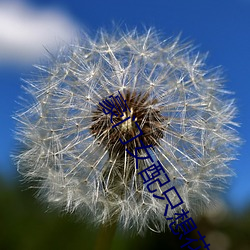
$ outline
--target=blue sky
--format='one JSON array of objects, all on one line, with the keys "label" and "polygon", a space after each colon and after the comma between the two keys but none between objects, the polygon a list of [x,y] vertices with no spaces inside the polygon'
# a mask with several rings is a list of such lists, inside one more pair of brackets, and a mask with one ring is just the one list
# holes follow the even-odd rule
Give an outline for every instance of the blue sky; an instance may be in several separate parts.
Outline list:
[{"label": "blue sky", "polygon": [[67,1],[32,0],[26,1],[7,2],[13,4],[0,4],[0,82],[1,86],[0,99],[1,128],[0,133],[1,142],[0,147],[0,175],[9,180],[16,180],[16,174],[15,168],[11,166],[10,154],[15,148],[13,133],[15,122],[11,117],[18,106],[16,102],[22,93],[21,84],[21,78],[29,75],[29,72],[34,71],[31,65],[39,60],[46,53],[43,48],[44,44],[53,50],[57,42],[55,36],[59,37],[63,40],[70,40],[75,31],[79,27],[87,30],[94,35],[96,30],[101,27],[111,27],[112,21],[132,28],[136,26],[140,28],[153,26],[167,37],[181,33],[181,38],[193,41],[201,52],[209,52],[207,63],[210,67],[221,65],[226,79],[225,88],[234,92],[239,112],[237,120],[241,125],[239,132],[244,141],[239,151],[238,160],[231,164],[238,176],[232,180],[232,185],[226,197],[234,208],[242,208],[244,204],[250,204],[250,170],[249,166],[250,140],[249,126],[250,122],[250,86],[250,0],[129,0],[123,1],[115,0]]}]

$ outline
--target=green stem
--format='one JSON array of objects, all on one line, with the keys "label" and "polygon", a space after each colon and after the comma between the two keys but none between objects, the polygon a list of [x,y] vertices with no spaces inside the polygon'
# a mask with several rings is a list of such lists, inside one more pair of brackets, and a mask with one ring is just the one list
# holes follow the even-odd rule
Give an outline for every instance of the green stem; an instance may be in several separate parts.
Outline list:
[{"label": "green stem", "polygon": [[112,243],[116,230],[117,223],[115,222],[110,225],[104,224],[100,226],[99,231],[97,235],[96,245],[95,246],[94,250],[110,250],[111,248]]}]

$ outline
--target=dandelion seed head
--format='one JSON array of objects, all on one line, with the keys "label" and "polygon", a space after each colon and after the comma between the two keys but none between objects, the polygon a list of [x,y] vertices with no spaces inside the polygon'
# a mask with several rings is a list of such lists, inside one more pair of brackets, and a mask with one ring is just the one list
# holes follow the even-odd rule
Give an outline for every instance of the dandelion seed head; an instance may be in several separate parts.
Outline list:
[{"label": "dandelion seed head", "polygon": [[[18,170],[27,180],[35,180],[38,193],[42,200],[64,211],[73,212],[92,219],[96,224],[105,223],[117,219],[121,228],[126,229],[134,228],[139,234],[149,228],[155,231],[164,231],[167,221],[164,217],[166,202],[153,197],[137,173],[153,164],[148,160],[139,161],[137,170],[135,159],[127,153],[126,148],[132,152],[141,145],[140,140],[146,145],[152,145],[150,152],[155,160],[162,164],[171,181],[161,188],[156,181],[151,188],[156,189],[159,196],[167,189],[175,186],[184,202],[178,209],[188,209],[192,216],[200,214],[212,205],[216,198],[217,191],[222,191],[227,185],[229,177],[234,174],[229,165],[230,161],[234,159],[239,139],[235,128],[237,124],[234,120],[236,112],[234,101],[229,93],[223,89],[223,80],[218,70],[205,69],[204,56],[195,51],[191,44],[179,42],[179,38],[163,40],[155,30],[150,29],[141,34],[136,29],[131,31],[111,33],[101,30],[94,40],[84,33],[78,42],[60,50],[59,54],[51,59],[46,65],[37,65],[40,75],[31,80],[26,80],[25,90],[33,100],[14,116],[18,122],[17,136],[24,149],[21,153],[15,156]],[[128,120],[113,129],[110,115],[105,115],[99,103],[119,91],[127,103],[131,112],[124,112],[123,117],[113,117],[113,124],[118,123],[129,116],[134,117],[143,132],[143,136],[132,141],[126,145],[121,144],[120,140],[127,141],[139,133],[132,120]],[[178,197],[173,192],[169,198],[174,203],[178,203]],[[169,218],[177,211],[169,211]],[[144,155],[144,151],[139,151],[140,156]]]}]

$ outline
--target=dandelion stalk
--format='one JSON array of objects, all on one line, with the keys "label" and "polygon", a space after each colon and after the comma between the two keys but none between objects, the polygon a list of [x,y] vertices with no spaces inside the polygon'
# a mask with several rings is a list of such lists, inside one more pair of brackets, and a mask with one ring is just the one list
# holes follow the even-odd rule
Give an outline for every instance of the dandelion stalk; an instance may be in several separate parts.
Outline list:
[{"label": "dandelion stalk", "polygon": [[116,230],[117,226],[117,223],[115,222],[114,221],[111,225],[109,224],[100,225],[99,231],[97,237],[96,244],[94,250],[110,250],[111,248],[112,242],[115,235]]}]

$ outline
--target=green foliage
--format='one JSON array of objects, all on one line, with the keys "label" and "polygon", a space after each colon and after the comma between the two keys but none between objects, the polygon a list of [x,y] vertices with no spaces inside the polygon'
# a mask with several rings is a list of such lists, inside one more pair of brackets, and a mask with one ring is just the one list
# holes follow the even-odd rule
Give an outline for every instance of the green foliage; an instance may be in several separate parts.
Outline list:
[{"label": "green foliage", "polygon": [[[97,232],[98,230],[77,220],[74,216],[70,215],[59,216],[57,212],[46,211],[46,208],[38,201],[34,197],[34,192],[26,188],[25,185],[8,185],[0,181],[0,250],[55,250],[59,249],[63,250],[82,249],[90,250],[94,249]],[[201,219],[197,224],[199,229],[207,238],[212,240],[211,236],[215,231],[219,235],[216,241],[210,241],[211,245],[211,250],[243,250],[250,249],[249,241],[250,237],[250,209],[246,209],[245,213],[236,215],[231,214],[221,221],[217,223],[213,223],[207,219]],[[154,249],[158,246],[173,250],[180,249],[184,241],[180,241],[177,236],[175,236],[169,232],[158,234],[149,231],[144,237],[130,235],[122,233],[118,230],[114,239],[111,250],[136,250],[141,249],[145,250]],[[228,239],[228,243],[222,242],[224,238]],[[194,233],[191,238],[198,238]],[[22,190],[16,188],[21,186]]]}]

